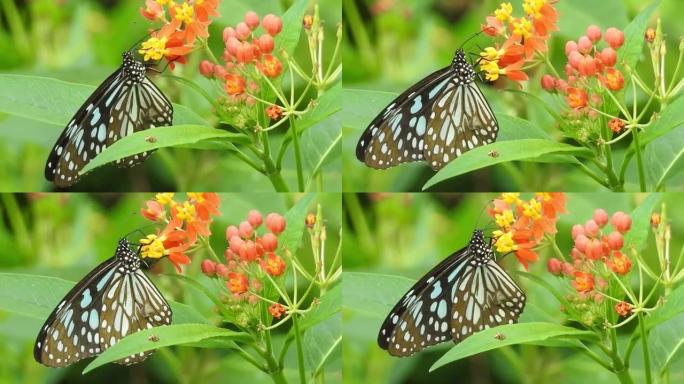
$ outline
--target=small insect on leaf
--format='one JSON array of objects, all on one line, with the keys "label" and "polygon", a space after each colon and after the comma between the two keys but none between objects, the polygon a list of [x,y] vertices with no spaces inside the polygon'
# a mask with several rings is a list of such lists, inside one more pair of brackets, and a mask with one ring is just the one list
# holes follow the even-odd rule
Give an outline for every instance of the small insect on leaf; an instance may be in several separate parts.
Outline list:
[{"label": "small insect on leaf", "polygon": [[498,340],[505,340],[506,338],[506,336],[505,335],[501,333],[497,333],[494,337]]},{"label": "small insect on leaf", "polygon": [[157,138],[154,136],[149,136],[145,138],[145,141],[149,143],[155,143],[157,142]]},{"label": "small insect on leaf", "polygon": [[157,342],[159,341],[159,337],[156,335],[150,335],[148,338],[149,341],[153,342]]},{"label": "small insect on leaf", "polygon": [[488,157],[489,156],[493,158],[497,158],[499,155],[498,151],[494,150],[490,150],[488,153]]}]

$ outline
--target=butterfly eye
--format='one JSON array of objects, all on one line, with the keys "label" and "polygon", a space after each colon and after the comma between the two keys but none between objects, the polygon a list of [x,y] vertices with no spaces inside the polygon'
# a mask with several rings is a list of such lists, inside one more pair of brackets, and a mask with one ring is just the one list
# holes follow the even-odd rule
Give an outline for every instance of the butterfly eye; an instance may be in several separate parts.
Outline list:
[{"label": "butterfly eye", "polygon": [[[145,75],[145,65],[134,59],[130,52],[124,52],[122,66],[100,85],[79,109],[57,140],[47,160],[45,168],[45,178],[59,187],[68,187],[78,181],[79,173],[87,163],[118,140],[135,132],[155,127],[173,125],[173,106],[162,93]],[[118,166],[131,167],[144,161],[150,154],[149,151],[116,161]]]},{"label": "butterfly eye", "polygon": [[452,339],[456,344],[476,332],[499,325],[517,322],[519,316],[523,311],[526,299],[524,293],[510,277],[495,261],[490,247],[485,243],[482,231],[475,231],[468,245],[456,252],[431,270],[412,287],[395,306],[385,320],[378,335],[378,345],[394,356],[408,356],[425,348]]},{"label": "butterfly eye", "polygon": [[430,167],[437,170],[469,150],[495,141],[498,133],[498,124],[494,114],[486,99],[474,81],[476,73],[466,59],[463,51],[458,50],[450,66],[434,72],[412,86],[395,99],[374,119],[361,136],[356,149],[356,157],[371,168],[388,168],[405,162],[426,161]]}]

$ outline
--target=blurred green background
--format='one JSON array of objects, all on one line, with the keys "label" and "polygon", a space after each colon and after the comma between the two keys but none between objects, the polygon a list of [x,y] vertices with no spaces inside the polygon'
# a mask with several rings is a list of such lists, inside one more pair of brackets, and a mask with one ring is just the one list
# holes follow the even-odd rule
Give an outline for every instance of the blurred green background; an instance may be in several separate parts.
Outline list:
[{"label": "blurred green background", "polygon": [[[390,288],[370,292],[359,286],[360,278],[354,279],[356,285],[346,278],[343,282],[343,350],[345,383],[431,383],[556,383],[560,384],[589,383],[617,383],[615,376],[582,354],[568,349],[520,345],[501,348],[450,364],[431,373],[428,368],[454,344],[448,342],[427,349],[409,358],[395,358],[377,346],[376,341],[380,326],[392,307],[405,294],[405,288],[392,293]],[[343,246],[345,276],[358,272],[418,279],[442,260],[467,244],[475,228],[492,228],[494,223],[486,214],[487,204],[498,195],[492,194],[344,194],[344,227],[345,239]],[[668,194],[649,197],[643,194],[612,194],[576,193],[567,195],[567,213],[559,216],[557,242],[564,255],[569,255],[572,245],[570,231],[573,224],[583,224],[591,218],[595,209],[603,207],[610,215],[619,210],[629,213],[644,202],[653,203],[659,199],[668,205],[672,228],[671,254],[674,260],[684,245],[684,208],[680,195]],[[549,292],[514,273],[521,266],[511,254],[501,263],[527,294],[527,306],[519,321],[529,321],[534,317],[560,323],[564,318],[557,301]],[[570,293],[568,283],[549,274],[546,269],[547,251],[542,249],[539,261],[530,265],[529,272],[541,277],[562,292]],[[633,352],[630,370],[636,383],[643,382],[643,361],[640,349]],[[653,235],[650,231],[642,254],[651,267],[658,268]],[[684,381],[684,363],[681,352],[671,371],[670,383]],[[619,343],[624,343],[633,330],[634,322],[618,330]],[[670,321],[670,325],[681,322],[681,316]]]},{"label": "blurred green background", "polygon": [[[151,234],[155,229],[138,213],[146,200],[153,198],[152,194],[0,194],[0,271],[54,277],[77,282],[97,265],[113,255],[118,239],[138,229]],[[38,331],[45,320],[21,316],[0,307],[0,383],[166,383],[211,382],[250,383],[271,382],[270,378],[228,350],[182,347],[166,348],[155,353],[143,363],[127,367],[116,364],[108,364],[83,376],[81,372],[92,359],[83,360],[67,368],[50,369],[34,361],[33,346]],[[216,253],[221,255],[226,248],[225,229],[227,225],[237,224],[246,219],[248,210],[257,209],[264,213],[276,212],[284,215],[301,196],[292,194],[220,194],[221,214],[212,225],[211,243]],[[213,304],[196,289],[164,275],[177,273],[170,262],[163,260],[153,266],[156,273],[147,272],[166,298],[189,305],[217,325],[219,318],[212,310]],[[339,194],[316,194],[308,211],[315,212],[317,203],[321,204],[327,227],[326,255],[334,255],[340,240],[341,198]],[[192,263],[185,267],[185,274],[196,279],[213,292],[216,286],[200,272],[200,260],[210,257],[203,251],[190,255]],[[298,381],[295,348],[290,348],[285,361],[285,374],[290,382]],[[307,270],[313,270],[313,259],[306,231],[298,255]],[[341,382],[341,359],[331,358],[326,366],[327,377],[332,382]],[[273,330],[275,349],[279,350],[289,325]],[[181,373],[176,377],[166,357],[171,352],[181,363]],[[12,296],[11,287],[1,280],[0,297]],[[293,287],[290,275],[286,280],[289,291]],[[185,195],[177,194],[176,200],[181,202]],[[137,233],[127,237],[136,242]]]},{"label": "blurred green background", "polygon": [[[478,32],[487,15],[492,13],[502,1],[494,0],[343,0],[343,14],[345,29],[343,52],[345,89],[391,92],[397,95],[430,73],[449,64],[455,51],[465,40]],[[481,170],[438,184],[431,191],[512,191],[523,190],[598,191],[599,186],[571,165],[528,163],[503,164]],[[344,98],[343,148],[344,190],[360,192],[389,191],[420,191],[423,185],[435,172],[422,162],[406,164],[382,171],[370,169],[356,159],[355,148],[363,130],[380,110],[374,112],[362,110],[364,101],[357,98]],[[554,32],[549,42],[549,49],[554,67],[561,73],[566,62],[564,47],[566,41],[579,39],[590,24],[597,24],[604,32],[607,27],[624,28],[651,1],[633,0],[560,0],[555,6],[559,13],[559,31]],[[479,84],[495,113],[521,117],[540,127],[556,139],[562,138],[552,119],[538,102],[524,95],[503,91],[519,87],[514,83],[501,80],[492,85]],[[650,25],[655,27],[655,17],[661,17],[664,32],[668,39],[668,73],[672,74],[676,63],[679,41],[684,32],[681,16],[684,12],[684,2],[677,0],[663,0]],[[540,97],[553,108],[557,108],[554,99],[547,93],[541,91],[540,78],[546,73],[541,66],[528,73],[530,80],[524,89]],[[478,36],[465,47],[466,52],[479,53],[478,47],[492,46],[490,37]],[[644,60],[636,69],[647,79],[653,79],[650,60]],[[511,0],[516,17],[522,14],[522,0]],[[645,104],[647,98],[640,94],[639,103]],[[615,158],[621,159],[622,155],[619,147]]]},{"label": "blurred green background", "polygon": [[[49,77],[71,82],[97,86],[121,64],[121,54],[146,36],[153,25],[139,14],[139,9],[145,6],[145,0],[37,0],[31,1],[1,0],[0,8],[0,73],[7,73]],[[74,191],[111,191],[176,190],[176,176],[191,190],[240,191],[274,191],[269,181],[226,151],[197,150],[175,148],[162,150],[167,154],[155,154],[142,165],[125,170],[109,165],[88,174],[74,187]],[[48,154],[67,121],[61,126],[43,123],[10,115],[0,112],[0,190],[16,192],[50,190],[54,187],[43,178],[43,171]],[[182,76],[195,82],[210,92],[217,89],[198,73],[199,62],[206,58],[200,51],[189,56],[188,64],[152,78],[172,102],[186,106],[211,122],[212,111],[209,103],[190,88],[170,79],[164,75]],[[223,50],[222,30],[241,21],[247,11],[253,10],[261,17],[269,13],[281,15],[291,6],[294,0],[221,0],[218,10],[220,14],[210,26],[210,44],[215,55],[219,58]],[[326,34],[324,56],[328,61],[334,49],[336,25],[342,20],[340,0],[318,0]],[[336,152],[324,169],[323,191],[341,191],[341,159]],[[284,161],[283,176],[290,186],[296,185],[293,151],[289,150]],[[305,68],[311,68],[306,38],[302,36],[294,57]],[[314,126],[312,132],[336,129],[339,133],[340,121],[334,116]],[[310,134],[301,141],[305,150],[314,151],[316,135]],[[277,149],[283,137],[281,129],[271,136]],[[299,79],[295,85],[301,93],[305,84]]]}]

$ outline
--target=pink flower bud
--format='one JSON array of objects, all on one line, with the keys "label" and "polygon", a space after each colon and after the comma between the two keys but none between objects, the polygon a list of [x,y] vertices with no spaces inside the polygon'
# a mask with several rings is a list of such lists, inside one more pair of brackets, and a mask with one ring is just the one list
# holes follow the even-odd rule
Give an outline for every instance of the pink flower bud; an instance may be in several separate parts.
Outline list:
[{"label": "pink flower bud", "polygon": [[577,236],[581,234],[584,235],[585,231],[583,226],[579,224],[574,224],[571,231],[572,237],[574,239],[576,239]]},{"label": "pink flower bud", "polygon": [[628,215],[623,212],[619,211],[614,213],[611,219],[611,223],[615,229],[619,232],[623,234],[630,230],[632,221],[629,215]]},{"label": "pink flower bud", "polygon": [[213,261],[208,259],[204,259],[201,264],[201,269],[204,274],[209,277],[213,277],[215,275],[216,271],[216,263]]},{"label": "pink flower bud", "polygon": [[623,236],[620,232],[614,231],[608,235],[607,240],[608,245],[611,250],[615,250],[615,251],[619,250],[623,247],[624,241]]},{"label": "pink flower bud", "polygon": [[568,57],[568,62],[574,69],[578,69],[580,64],[580,62],[583,58],[584,56],[578,51],[571,51]]},{"label": "pink flower bud", "polygon": [[235,29],[236,33],[236,34],[239,40],[244,41],[251,35],[251,30],[247,24],[243,22],[239,22]]},{"label": "pink flower bud", "polygon": [[565,45],[565,52],[566,56],[570,56],[569,55],[572,51],[576,51],[578,50],[578,46],[576,42],[574,41],[567,41]]},{"label": "pink flower bud", "polygon": [[624,42],[624,33],[618,29],[611,27],[606,30],[605,37],[606,42],[614,49],[616,50],[621,47]]},{"label": "pink flower bud", "polygon": [[271,213],[267,215],[266,220],[266,225],[273,234],[277,235],[283,232],[286,226],[286,222],[284,217],[276,213]]},{"label": "pink flower bud", "polygon": [[239,225],[239,233],[241,237],[246,239],[251,238],[254,232],[254,230],[251,224],[247,221],[242,221]]},{"label": "pink flower bud", "polygon": [[556,276],[560,275],[562,271],[562,262],[558,259],[554,258],[550,258],[547,263],[547,268],[550,273]]},{"label": "pink flower bud", "polygon": [[235,236],[239,236],[239,231],[237,227],[233,225],[231,225],[226,228],[226,240],[229,241]]},{"label": "pink flower bud", "polygon": [[263,28],[272,36],[275,37],[282,29],[282,19],[272,14],[267,14],[269,15],[264,16],[262,24]]},{"label": "pink flower bud", "polygon": [[216,264],[216,269],[215,267],[216,275],[219,277],[226,280],[229,278],[229,270],[227,266],[223,264]]},{"label": "pink flower bud", "polygon": [[593,220],[597,223],[599,227],[603,227],[607,224],[608,220],[608,215],[606,211],[602,209],[596,209],[593,214]]},{"label": "pink flower bud", "polygon": [[572,277],[574,274],[575,270],[574,266],[571,263],[565,262],[562,265],[562,274],[568,277]]},{"label": "pink flower bud", "polygon": [[258,40],[258,44],[261,51],[261,52],[266,53],[270,53],[273,51],[275,42],[272,36],[268,34],[263,34],[265,35],[260,36]]},{"label": "pink flower bud", "polygon": [[278,240],[276,236],[272,233],[267,233],[262,236],[261,241],[263,248],[264,251],[269,252],[274,252],[277,248],[278,244]]},{"label": "pink flower bud", "polygon": [[578,41],[578,48],[579,52],[584,54],[588,54],[592,51],[593,45],[592,41],[589,37],[585,36],[581,36]]},{"label": "pink flower bud", "polygon": [[598,235],[599,229],[599,225],[592,219],[586,222],[584,227],[585,233],[587,236],[591,237],[595,237]]},{"label": "pink flower bud", "polygon": [[257,14],[253,11],[248,11],[250,12],[247,12],[244,18],[244,21],[248,27],[252,30],[254,30],[259,24],[259,18]]},{"label": "pink flower bud", "polygon": [[226,44],[230,37],[237,37],[237,35],[235,29],[231,27],[225,27],[223,31],[223,40]]},{"label": "pink flower bud", "polygon": [[204,60],[200,62],[199,68],[200,74],[208,78],[212,77],[214,74],[214,64],[208,60]]},{"label": "pink flower bud", "polygon": [[601,52],[600,59],[601,57],[602,64],[608,67],[610,67],[614,66],[617,60],[617,54],[616,52],[613,48],[609,47],[605,47]]},{"label": "pink flower bud", "polygon": [[575,247],[579,252],[585,253],[589,240],[584,234],[580,234],[574,239]]},{"label": "pink flower bud", "polygon": [[249,210],[247,217],[247,221],[251,224],[253,228],[258,228],[262,223],[263,222],[262,215],[258,210]]},{"label": "pink flower bud", "polygon": [[544,75],[541,79],[541,85],[544,90],[549,91],[553,91],[555,88],[555,79],[553,76],[546,74],[548,75]]},{"label": "pink flower bud", "polygon": [[586,34],[589,39],[593,42],[596,42],[600,40],[602,35],[601,30],[598,26],[594,25],[590,25],[587,29],[587,33]]},{"label": "pink flower bud", "polygon": [[233,236],[229,241],[229,246],[230,250],[236,254],[239,254],[239,252],[241,248],[244,243],[244,240],[238,236]]},{"label": "pink flower bud", "polygon": [[226,44],[226,48],[229,53],[234,56],[236,56],[239,48],[241,47],[241,42],[234,36],[232,36],[227,39]]}]

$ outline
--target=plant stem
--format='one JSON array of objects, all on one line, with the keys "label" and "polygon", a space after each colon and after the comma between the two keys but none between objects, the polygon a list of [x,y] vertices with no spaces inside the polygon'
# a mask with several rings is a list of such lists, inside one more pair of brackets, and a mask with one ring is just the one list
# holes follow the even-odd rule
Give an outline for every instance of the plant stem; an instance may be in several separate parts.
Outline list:
[{"label": "plant stem", "polygon": [[306,375],[304,361],[303,348],[301,340],[302,336],[300,332],[298,321],[298,315],[295,314],[292,318],[294,330],[294,335],[296,344],[298,365],[300,380],[300,384],[306,384]]},{"label": "plant stem", "polygon": [[647,334],[645,328],[643,314],[639,312],[638,317],[639,326],[641,334],[642,344],[644,363],[644,367],[646,378],[646,383],[648,384],[652,383],[650,362],[649,349],[647,338]]},{"label": "plant stem", "polygon": [[293,144],[295,156],[296,169],[297,173],[298,189],[299,192],[304,192],[305,187],[304,180],[302,161],[301,156],[301,150],[299,141],[299,137],[297,131],[294,117],[291,114],[289,117],[290,127],[290,131],[292,135],[293,140]]},{"label": "plant stem", "polygon": [[638,173],[639,177],[640,189],[641,192],[646,192],[645,176],[643,163],[641,153],[641,149],[639,141],[639,134],[637,128],[632,130],[635,147],[635,152],[636,156]]}]

